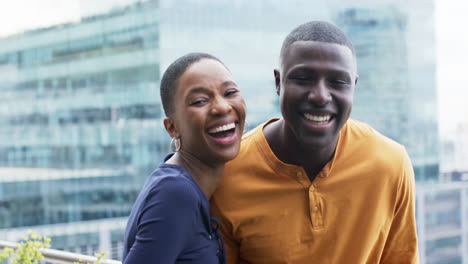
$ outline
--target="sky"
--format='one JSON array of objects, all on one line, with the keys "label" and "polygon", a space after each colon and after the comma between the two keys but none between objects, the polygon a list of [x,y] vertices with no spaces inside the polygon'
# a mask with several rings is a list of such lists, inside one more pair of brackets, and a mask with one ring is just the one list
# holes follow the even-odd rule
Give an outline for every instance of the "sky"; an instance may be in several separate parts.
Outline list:
[{"label": "sky", "polygon": [[[468,17],[465,12],[468,6],[464,1],[454,0],[435,0],[435,20],[437,70],[438,104],[438,114],[441,137],[452,134],[457,124],[463,122],[468,122],[468,107],[464,105],[464,101],[468,101],[468,32],[465,27],[468,23]],[[29,29],[48,26],[65,22],[78,21],[81,16],[104,12],[111,6],[127,4],[135,0],[39,0],[14,0],[12,1],[3,1],[0,5],[0,37],[17,33]]]},{"label": "sky", "polygon": [[466,28],[468,24],[468,17],[466,13],[468,9],[468,3],[464,1],[452,0],[436,0],[436,33],[437,67],[437,81],[439,104],[439,123],[441,135],[451,134],[457,123],[463,122],[468,123],[468,32]]},{"label": "sky", "polygon": [[3,0],[0,4],[0,37],[17,33],[29,29],[39,28],[61,23],[68,22],[79,21],[80,17],[107,11],[109,7],[126,5],[136,0],[47,0]]}]

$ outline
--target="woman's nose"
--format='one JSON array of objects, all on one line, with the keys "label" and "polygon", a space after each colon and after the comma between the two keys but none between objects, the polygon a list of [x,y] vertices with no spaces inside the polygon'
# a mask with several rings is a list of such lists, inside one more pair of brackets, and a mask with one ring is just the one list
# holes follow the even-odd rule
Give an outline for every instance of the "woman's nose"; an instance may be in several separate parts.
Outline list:
[{"label": "woman's nose", "polygon": [[224,114],[230,112],[232,109],[232,107],[226,99],[222,98],[217,98],[214,102],[211,111],[212,114]]}]

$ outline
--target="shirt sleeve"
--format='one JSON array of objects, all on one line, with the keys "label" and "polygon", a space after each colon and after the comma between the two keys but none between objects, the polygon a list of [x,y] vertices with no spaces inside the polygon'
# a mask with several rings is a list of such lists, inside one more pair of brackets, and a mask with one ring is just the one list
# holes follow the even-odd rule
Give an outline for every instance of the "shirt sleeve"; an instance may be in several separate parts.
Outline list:
[{"label": "shirt sleeve", "polygon": [[396,203],[394,215],[383,253],[381,263],[388,264],[412,264],[418,263],[418,247],[416,226],[415,213],[415,185],[414,172],[409,158],[405,150],[402,166],[401,175],[396,197]]},{"label": "shirt sleeve", "polygon": [[224,240],[225,249],[226,255],[226,263],[231,264],[237,264],[241,263],[239,255],[240,250],[239,249],[239,242],[234,239],[233,230],[231,223],[224,217],[217,203],[216,199],[211,199],[211,213],[219,220],[221,225],[220,232]]},{"label": "shirt sleeve", "polygon": [[196,221],[198,207],[197,204],[197,196],[189,182],[184,179],[180,179],[169,177],[163,179],[149,192],[137,221],[137,232],[135,241],[126,258],[123,264],[168,263],[175,263],[178,256],[183,250],[187,244]]}]

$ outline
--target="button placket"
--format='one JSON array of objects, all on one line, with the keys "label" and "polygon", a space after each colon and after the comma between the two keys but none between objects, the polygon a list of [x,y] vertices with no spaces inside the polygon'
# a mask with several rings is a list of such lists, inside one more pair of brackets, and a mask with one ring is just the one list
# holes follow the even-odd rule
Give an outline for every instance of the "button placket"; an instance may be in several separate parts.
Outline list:
[{"label": "button placket", "polygon": [[296,180],[297,181],[307,190],[310,184],[310,182],[307,176],[302,170],[303,169],[299,169],[295,172],[295,176]]},{"label": "button placket", "polygon": [[318,205],[314,205],[313,211],[316,213],[319,211],[319,206]]},{"label": "button placket", "polygon": [[319,198],[317,194],[317,190],[314,184],[312,184],[309,189],[309,201],[310,219],[312,223],[312,226],[314,229],[323,227],[323,222],[321,206],[319,200]]}]

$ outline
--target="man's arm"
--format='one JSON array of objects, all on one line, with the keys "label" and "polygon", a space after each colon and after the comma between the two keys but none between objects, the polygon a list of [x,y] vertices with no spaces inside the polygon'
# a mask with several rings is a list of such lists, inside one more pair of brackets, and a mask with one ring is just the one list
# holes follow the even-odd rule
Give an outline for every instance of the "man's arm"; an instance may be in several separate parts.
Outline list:
[{"label": "man's arm", "polygon": [[403,159],[400,179],[397,191],[394,215],[390,229],[382,256],[381,263],[388,264],[407,264],[419,263],[417,235],[415,216],[415,185],[414,172],[409,158],[405,150],[405,153]]}]

